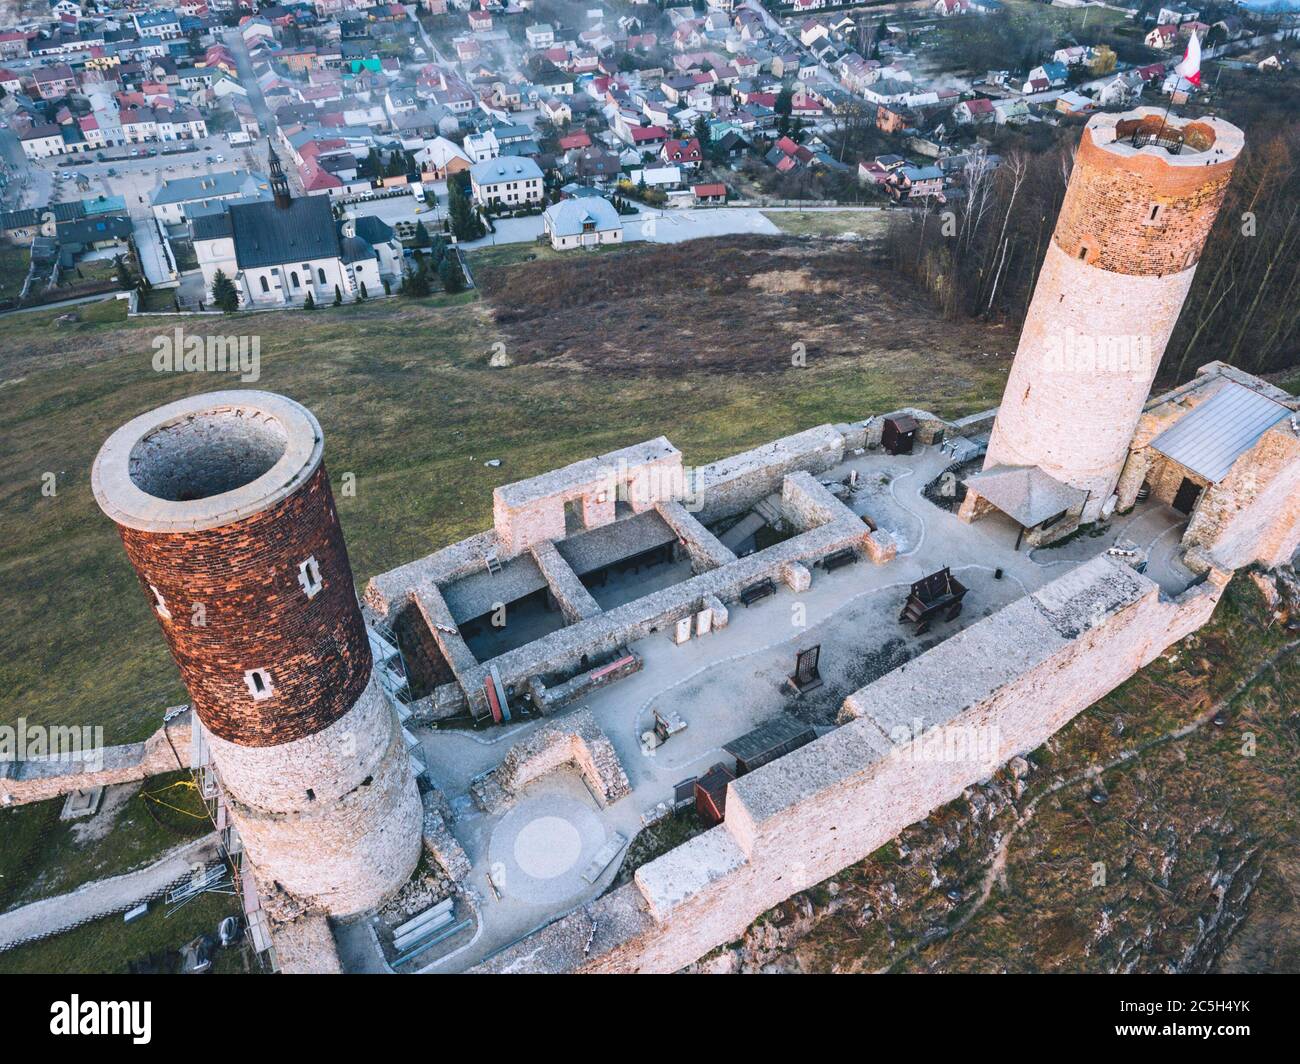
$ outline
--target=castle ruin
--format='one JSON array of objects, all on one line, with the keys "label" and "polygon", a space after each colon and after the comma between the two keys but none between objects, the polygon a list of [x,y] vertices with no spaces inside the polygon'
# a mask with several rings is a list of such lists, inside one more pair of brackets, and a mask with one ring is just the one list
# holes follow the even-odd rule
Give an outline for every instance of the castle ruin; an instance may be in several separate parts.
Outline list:
[{"label": "castle ruin", "polygon": [[[215,393],[148,413],[111,436],[95,466],[95,495],[115,522],[180,667],[259,876],[330,915],[376,907],[411,875],[420,835],[474,911],[473,930],[388,961],[398,970],[671,972],[738,936],[764,911],[858,860],[1053,732],[1208,620],[1235,569],[1287,564],[1300,545],[1300,401],[1262,380],[1217,362],[1162,396],[1148,394],[1242,142],[1240,131],[1213,118],[1166,129],[1150,108],[1090,120],[1000,408],[952,422],[915,408],[814,427],[694,469],[664,436],[496,488],[491,529],[370,579],[358,607],[323,465],[320,426],[295,402],[258,392]],[[715,796],[720,819],[614,885],[627,840],[680,805],[683,785],[724,779]],[[966,589],[961,609],[914,629],[899,622],[908,589],[947,569]],[[755,767],[726,764],[728,746],[792,715],[815,734]],[[419,742],[422,804],[393,711],[375,677],[399,659],[401,711]],[[793,655],[816,646],[824,688],[790,683]],[[32,768],[0,783],[20,801],[59,785]],[[212,623],[197,630],[185,620],[200,601]]]}]

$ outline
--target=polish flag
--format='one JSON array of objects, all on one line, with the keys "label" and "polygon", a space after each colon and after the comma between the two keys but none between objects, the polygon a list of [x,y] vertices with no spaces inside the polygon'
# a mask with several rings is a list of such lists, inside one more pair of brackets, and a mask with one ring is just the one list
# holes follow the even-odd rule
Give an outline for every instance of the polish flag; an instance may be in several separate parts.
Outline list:
[{"label": "polish flag", "polygon": [[1175,69],[1175,73],[1192,85],[1199,87],[1201,82],[1201,49],[1197,33],[1191,32],[1184,59]]}]

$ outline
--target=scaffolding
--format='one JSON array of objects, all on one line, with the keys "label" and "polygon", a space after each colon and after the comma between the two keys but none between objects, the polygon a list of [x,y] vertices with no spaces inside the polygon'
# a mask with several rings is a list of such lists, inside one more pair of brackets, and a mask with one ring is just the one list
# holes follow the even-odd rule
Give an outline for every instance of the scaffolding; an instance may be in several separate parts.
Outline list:
[{"label": "scaffolding", "polygon": [[[215,889],[239,897],[245,923],[245,933],[258,961],[272,973],[278,970],[267,919],[251,870],[245,868],[244,848],[232,818],[212,760],[205,730],[197,714],[191,713],[191,748],[190,769],[220,842],[225,864],[214,866],[191,883],[197,883],[199,878],[206,880],[215,872],[210,883],[186,897],[178,894],[174,908],[178,908],[199,893]],[[168,905],[173,904],[173,898],[168,895]]]},{"label": "scaffolding", "polygon": [[425,775],[427,767],[419,753],[420,742],[405,726],[412,715],[412,699],[407,670],[397,637],[391,626],[379,621],[371,621],[366,625],[372,655],[374,674],[379,682],[402,727],[403,739],[416,776]]}]

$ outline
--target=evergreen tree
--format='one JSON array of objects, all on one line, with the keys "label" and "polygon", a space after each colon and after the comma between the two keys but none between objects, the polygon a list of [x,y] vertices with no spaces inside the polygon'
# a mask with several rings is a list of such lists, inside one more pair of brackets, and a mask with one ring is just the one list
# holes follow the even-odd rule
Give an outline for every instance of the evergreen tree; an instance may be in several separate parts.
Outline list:
[{"label": "evergreen tree", "polygon": [[115,278],[121,291],[130,291],[135,288],[136,284],[126,261],[122,255],[114,256]]},{"label": "evergreen tree", "polygon": [[693,136],[698,140],[702,155],[707,155],[711,142],[709,123],[704,115],[699,115],[695,121],[693,131]]},{"label": "evergreen tree", "polygon": [[232,281],[222,270],[218,269],[214,275],[211,290],[213,304],[226,313],[231,313],[238,309],[239,301],[238,293]]},{"label": "evergreen tree", "polygon": [[486,229],[481,219],[471,204],[461,181],[458,180],[461,175],[457,175],[448,185],[449,212],[452,231],[459,241],[475,240],[485,235]]},{"label": "evergreen tree", "polygon": [[417,221],[413,241],[415,248],[429,248],[431,245],[431,239],[427,229],[424,225],[423,221]]},{"label": "evergreen tree", "polygon": [[304,300],[303,306],[305,310],[314,310],[316,305],[313,293],[308,291]]},{"label": "evergreen tree", "polygon": [[336,283],[333,305],[337,307],[342,305],[343,300],[340,287]]},{"label": "evergreen tree", "polygon": [[440,265],[447,252],[447,242],[443,236],[440,234],[433,238],[429,251],[429,256],[435,268]]},{"label": "evergreen tree", "polygon": [[459,261],[458,254],[447,254],[438,269],[439,277],[445,292],[450,293],[457,293],[465,290],[465,279]]},{"label": "evergreen tree", "polygon": [[417,262],[415,268],[408,268],[404,274],[401,289],[401,295],[417,298],[428,296],[431,290],[427,261],[423,259]]}]

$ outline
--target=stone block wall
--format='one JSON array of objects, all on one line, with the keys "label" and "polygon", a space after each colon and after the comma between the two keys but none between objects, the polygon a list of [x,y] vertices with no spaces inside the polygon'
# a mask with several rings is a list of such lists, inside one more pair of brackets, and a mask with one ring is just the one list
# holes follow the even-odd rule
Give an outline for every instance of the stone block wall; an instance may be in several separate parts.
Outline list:
[{"label": "stone block wall", "polygon": [[100,755],[81,760],[59,760],[43,759],[16,761],[0,761],[0,806],[25,804],[63,796],[77,790],[141,781],[154,776],[190,767],[192,723],[191,711],[187,709],[170,717],[146,742],[104,748]]},{"label": "stone block wall", "polygon": [[1270,567],[1289,561],[1300,542],[1300,437],[1285,420],[1264,433],[1250,450],[1240,457],[1223,480],[1209,487],[1199,500],[1184,537],[1184,545],[1201,553],[1219,568],[1240,568],[1258,562]]},{"label": "stone block wall", "polygon": [[566,533],[565,506],[578,503],[584,528],[591,529],[614,521],[617,503],[627,503],[635,513],[651,508],[658,502],[681,497],[686,492],[680,453],[664,436],[649,441],[580,462],[525,480],[498,487],[493,494],[494,529],[504,557],[512,557],[542,541],[562,539]]},{"label": "stone block wall", "polygon": [[658,503],[656,510],[678,537],[679,542],[691,559],[693,573],[697,574],[709,571],[736,560],[736,554],[724,545],[678,501]]},{"label": "stone block wall", "polygon": [[560,554],[551,541],[533,544],[530,550],[566,623],[570,624],[601,613],[601,608],[577,575]]},{"label": "stone block wall", "polygon": [[461,883],[469,874],[472,867],[469,858],[448,827],[443,813],[441,795],[436,791],[428,791],[422,798],[423,818],[422,833],[425,850],[438,862],[453,881]]},{"label": "stone block wall", "polygon": [[801,471],[817,474],[825,472],[843,460],[845,449],[845,437],[831,425],[821,425],[701,467],[697,471],[700,508],[694,512],[700,521],[708,523],[752,507],[761,500],[781,488],[783,478],[788,474]]},{"label": "stone block wall", "polygon": [[289,921],[271,921],[269,927],[278,970],[284,974],[342,974],[343,970],[328,918],[321,913],[309,912]]},{"label": "stone block wall", "polygon": [[492,775],[497,785],[508,795],[517,795],[528,783],[567,764],[577,768],[601,806],[614,803],[630,793],[629,782],[612,744],[588,709],[581,708],[535,731],[514,745]]}]

